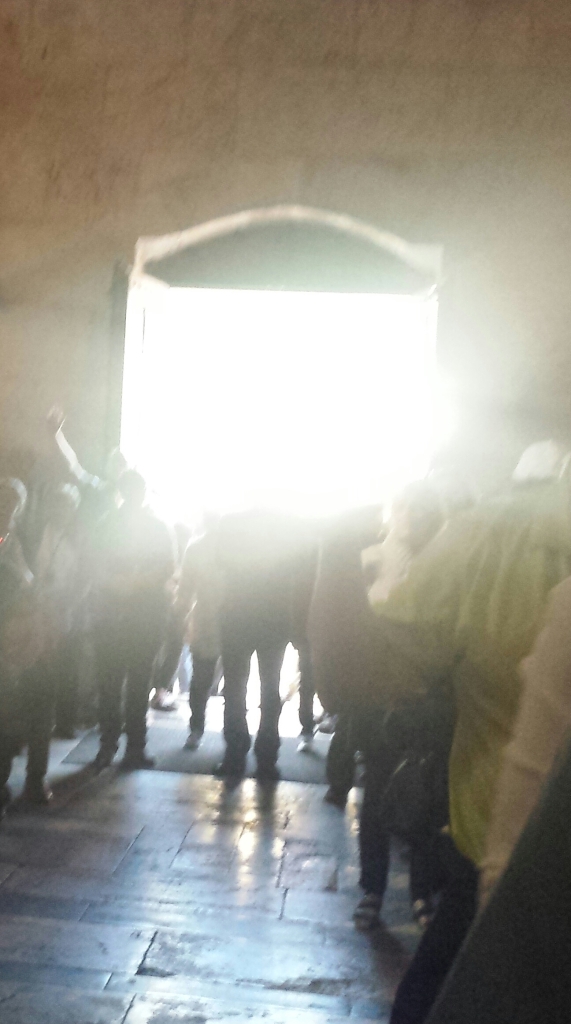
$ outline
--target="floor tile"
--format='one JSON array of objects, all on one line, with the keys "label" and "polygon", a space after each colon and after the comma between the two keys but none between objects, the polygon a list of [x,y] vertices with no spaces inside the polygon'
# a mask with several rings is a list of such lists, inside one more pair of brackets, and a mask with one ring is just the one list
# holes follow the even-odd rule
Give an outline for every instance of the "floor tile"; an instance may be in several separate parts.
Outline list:
[{"label": "floor tile", "polygon": [[114,870],[120,863],[130,846],[133,839],[126,837],[103,836],[94,831],[82,831],[72,827],[61,831],[55,831],[36,824],[33,828],[13,831],[2,828],[0,832],[0,859],[19,865],[24,865],[83,871],[105,872]]},{"label": "floor tile", "polygon": [[62,920],[79,921],[89,906],[87,901],[68,899],[46,898],[4,891],[0,887],[0,916],[11,915]]},{"label": "floor tile", "polygon": [[374,985],[374,979],[362,951],[358,955],[344,948],[332,948],[314,945],[308,957],[306,946],[275,941],[268,944],[256,939],[235,936],[212,935],[208,937],[184,933],[158,931],[138,973],[166,977],[181,974],[193,977],[218,978],[227,983],[258,985],[276,990],[282,989],[303,992],[314,991],[332,995],[343,995],[354,990],[366,992]]},{"label": "floor tile", "polygon": [[16,981],[32,986],[45,985],[69,988],[92,992],[103,991],[113,975],[108,971],[99,971],[91,969],[51,966],[44,966],[33,964],[12,962],[0,960],[0,981]]},{"label": "floor tile", "polygon": [[0,981],[0,1009],[2,1024],[122,1024],[130,1002],[129,996],[89,993],[45,986],[31,988],[27,985],[18,982]]},{"label": "floor tile", "polygon": [[0,959],[7,961],[36,963],[46,966],[68,966],[113,971],[136,971],[146,952],[154,934],[152,929],[132,929],[128,927],[45,920],[14,916],[0,917]]},{"label": "floor tile", "polygon": [[255,1001],[243,1005],[227,1004],[212,1000],[151,996],[136,996],[124,1024],[199,1024],[265,1024],[313,1024],[337,1024],[340,1020],[347,1024],[347,1018],[340,1018],[324,1010],[291,1008],[287,1007],[256,1005]]}]

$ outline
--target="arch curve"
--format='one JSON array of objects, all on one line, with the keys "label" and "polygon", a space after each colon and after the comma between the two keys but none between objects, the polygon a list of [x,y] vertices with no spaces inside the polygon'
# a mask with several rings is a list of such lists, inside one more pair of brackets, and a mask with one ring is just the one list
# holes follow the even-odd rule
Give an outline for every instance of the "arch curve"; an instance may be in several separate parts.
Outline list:
[{"label": "arch curve", "polygon": [[[317,248],[317,260],[324,260],[324,246],[331,251],[339,250],[342,262],[349,266],[355,259],[364,261],[367,266],[366,281],[374,282],[376,264],[388,258],[411,271],[417,280],[413,290],[434,288],[440,281],[441,248],[437,246],[411,243],[394,234],[346,214],[302,205],[281,204],[272,206],[249,209],[216,218],[181,231],[161,236],[139,238],[130,282],[140,281],[143,276],[155,276],[170,284],[169,276],[161,271],[186,252],[201,247],[201,252],[214,249],[219,253],[238,239],[253,238],[253,246],[269,246],[274,255],[286,235],[290,241],[297,234],[298,247],[300,231],[306,244],[310,238],[315,250],[315,238],[321,234],[321,241]],[[248,257],[248,250],[242,255]]]}]

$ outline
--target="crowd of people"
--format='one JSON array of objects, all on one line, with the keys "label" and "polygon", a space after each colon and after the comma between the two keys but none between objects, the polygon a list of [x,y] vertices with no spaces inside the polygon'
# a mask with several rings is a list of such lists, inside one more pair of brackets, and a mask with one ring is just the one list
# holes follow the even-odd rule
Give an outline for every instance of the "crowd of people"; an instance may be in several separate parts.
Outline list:
[{"label": "crowd of people", "polygon": [[280,675],[287,645],[293,644],[300,659],[300,754],[312,749],[317,695],[334,732],[327,756],[327,801],[343,811],[358,769],[364,784],[360,824],[361,898],[355,910],[355,925],[364,930],[379,927],[392,850],[397,843],[409,858],[411,910],[423,933],[418,950],[397,992],[391,1024],[418,1024],[426,1020],[477,913],[495,891],[566,738],[571,717],[571,493],[567,456],[553,441],[535,445],[525,453],[503,493],[481,501],[456,479],[438,471],[402,490],[387,517],[380,507],[368,507],[319,523],[258,509],[224,516],[206,515],[200,533],[170,529],[147,506],[145,480],[114,451],[102,479],[85,472],[63,434],[63,416],[55,411],[48,418],[54,470],[50,482],[29,490],[15,477],[0,478],[0,805],[3,813],[11,801],[8,784],[13,757],[27,747],[27,775],[22,803],[48,804],[47,768],[51,733],[71,739],[79,720],[79,679],[87,634],[93,650],[99,742],[94,771],[111,766],[125,732],[124,770],[152,767],[146,743],[149,694],[166,692],[191,655],[189,752],[201,746],[208,699],[223,675],[225,755],[216,772],[226,779],[242,778],[252,741],[247,720],[247,691],[252,655],[257,653],[260,681],[260,721],[253,747],[260,782],[279,780]]}]

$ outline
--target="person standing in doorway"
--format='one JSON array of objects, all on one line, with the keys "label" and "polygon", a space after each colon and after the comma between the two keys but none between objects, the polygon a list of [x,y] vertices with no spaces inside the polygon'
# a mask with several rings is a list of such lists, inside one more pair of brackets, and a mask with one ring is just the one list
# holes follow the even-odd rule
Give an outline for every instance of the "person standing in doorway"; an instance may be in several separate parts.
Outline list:
[{"label": "person standing in doorway", "polygon": [[94,636],[99,700],[100,748],[94,763],[97,770],[101,770],[110,765],[116,753],[122,729],[122,690],[125,682],[125,726],[127,745],[123,766],[127,770],[152,767],[154,762],[146,753],[146,717],[153,665],[162,641],[169,604],[168,584],[174,574],[174,544],[170,531],[145,504],[146,490],[144,478],[135,470],[127,470],[119,477],[118,488],[121,505],[107,514],[96,528],[93,549],[96,587]]},{"label": "person standing in doorway", "polygon": [[224,591],[221,604],[220,627],[225,699],[224,730],[226,753],[218,772],[221,776],[240,777],[244,775],[251,739],[248,726],[246,697],[252,654],[257,653],[261,687],[260,724],[254,746],[257,762],[256,777],[262,781],[278,780],[279,722],[282,706],[280,694],[280,674],[286,647],[292,631],[292,590],[300,541],[300,526],[294,518],[267,511],[250,511],[224,517],[219,524],[218,557],[224,581]]}]

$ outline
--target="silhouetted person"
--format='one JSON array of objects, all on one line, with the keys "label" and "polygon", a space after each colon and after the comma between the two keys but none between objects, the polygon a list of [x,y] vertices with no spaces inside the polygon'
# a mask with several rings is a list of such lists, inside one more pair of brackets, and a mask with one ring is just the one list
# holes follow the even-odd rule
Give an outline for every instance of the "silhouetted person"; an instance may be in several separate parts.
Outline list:
[{"label": "silhouetted person", "polygon": [[146,733],[146,717],[153,664],[161,645],[170,601],[166,586],[174,571],[174,546],[170,531],[145,505],[145,482],[137,471],[126,470],[119,479],[118,489],[122,504],[102,519],[95,533],[94,564],[96,583],[94,632],[99,699],[100,749],[95,761],[96,768],[100,770],[110,765],[117,750],[123,723],[121,705],[123,686],[125,682],[125,727],[127,747],[123,763],[126,769],[151,767],[154,761],[145,755]]},{"label": "silhouetted person", "polygon": [[257,653],[261,686],[261,720],[254,746],[257,762],[257,778],[269,780],[280,778],[276,765],[279,748],[279,721],[282,705],[279,687],[281,669],[286,646],[291,638],[293,598],[300,547],[304,542],[304,527],[293,518],[272,512],[253,511],[222,518],[218,530],[218,560],[223,576],[223,593],[220,612],[220,632],[224,677],[225,712],[224,717],[225,757],[219,769],[220,775],[239,776],[244,775],[247,755],[251,744],[246,715],[246,695],[252,655]]},{"label": "silhouetted person", "polygon": [[45,804],[51,799],[51,792],[45,782],[48,765],[50,743],[53,725],[57,723],[59,733],[73,739],[77,707],[79,664],[78,621],[81,605],[79,552],[76,516],[80,498],[76,488],[64,484],[45,499],[47,520],[35,562],[37,595],[42,604],[50,641],[49,649],[33,668],[25,674],[23,681],[26,709],[28,751],[27,774],[24,798],[28,803]]},{"label": "silhouetted person", "polygon": [[24,712],[21,678],[23,673],[31,668],[43,652],[45,638],[34,592],[33,577],[25,562],[15,531],[17,520],[25,505],[26,491],[20,480],[5,478],[0,481],[0,817],[9,802],[10,796],[7,785],[14,756],[20,751],[25,739]]}]

